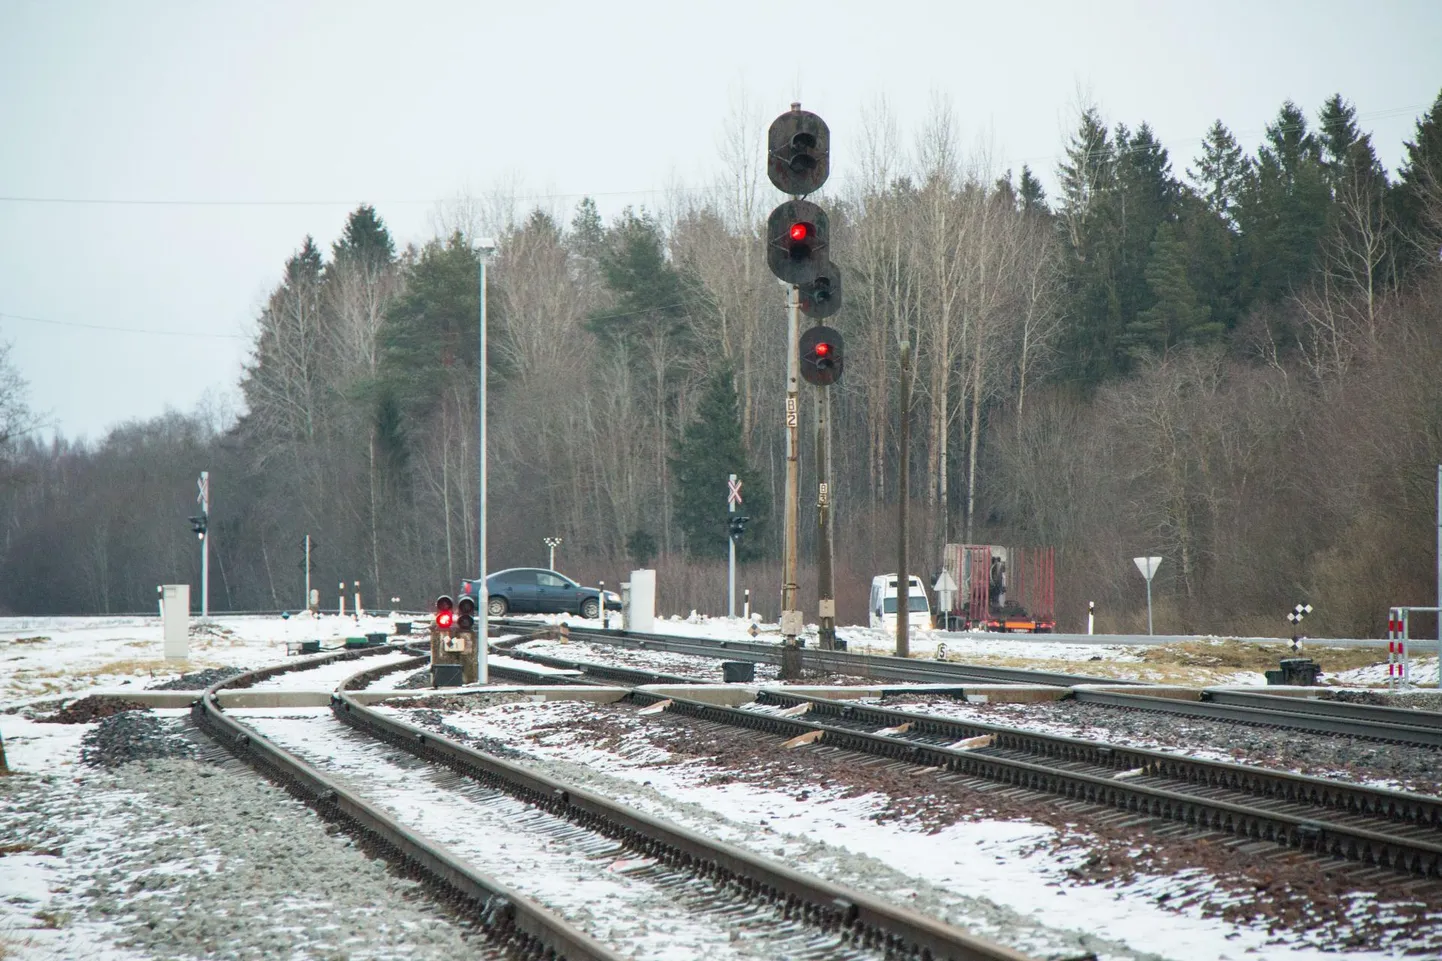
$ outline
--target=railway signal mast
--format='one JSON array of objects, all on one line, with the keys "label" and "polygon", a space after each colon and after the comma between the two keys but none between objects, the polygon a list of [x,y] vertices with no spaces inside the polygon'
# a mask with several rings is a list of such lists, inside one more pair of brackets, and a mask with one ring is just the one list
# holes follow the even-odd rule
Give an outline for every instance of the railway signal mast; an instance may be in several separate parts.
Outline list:
[{"label": "railway signal mast", "polygon": [[208,556],[209,552],[208,525],[209,503],[209,471],[202,471],[197,482],[198,490],[197,500],[202,510],[198,517],[189,517],[193,532],[197,534],[201,548],[201,589],[202,621],[208,620]]},{"label": "railway signal mast", "polygon": [[835,617],[834,589],[832,585],[829,416],[829,392],[824,388],[840,378],[841,341],[839,333],[829,328],[808,331],[805,355],[799,331],[801,314],[818,319],[831,316],[841,308],[842,273],[830,258],[829,219],[823,208],[803,198],[820,189],[829,177],[829,128],[823,119],[793,103],[790,110],[775,119],[768,130],[767,175],[777,189],[793,198],[777,206],[768,218],[766,255],[769,268],[788,288],[788,367],[785,411],[786,441],[786,487],[781,630],[784,637],[782,676],[799,675],[799,639],[804,621],[798,605],[797,562],[799,511],[799,378],[818,386],[817,437],[818,518],[820,527],[818,573],[819,616],[822,648],[834,647]]}]

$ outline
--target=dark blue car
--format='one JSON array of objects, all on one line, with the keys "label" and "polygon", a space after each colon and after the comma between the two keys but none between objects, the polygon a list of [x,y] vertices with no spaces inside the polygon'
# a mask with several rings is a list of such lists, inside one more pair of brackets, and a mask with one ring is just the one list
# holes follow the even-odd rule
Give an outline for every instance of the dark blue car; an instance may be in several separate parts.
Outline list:
[{"label": "dark blue car", "polygon": [[[591,620],[600,616],[603,593],[596,588],[584,587],[554,570],[532,568],[514,568],[487,575],[488,605],[487,614],[491,617],[503,617],[513,613],[572,613]],[[476,579],[462,580],[461,595],[475,596],[480,582]],[[612,592],[606,591],[604,601],[607,608],[620,610],[620,597]]]}]

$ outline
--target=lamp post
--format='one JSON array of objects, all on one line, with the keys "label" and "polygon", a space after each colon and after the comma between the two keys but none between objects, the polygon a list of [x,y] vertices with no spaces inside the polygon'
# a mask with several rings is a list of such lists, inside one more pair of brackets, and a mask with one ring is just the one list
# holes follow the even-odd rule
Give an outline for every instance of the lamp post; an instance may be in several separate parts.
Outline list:
[{"label": "lamp post", "polygon": [[478,239],[477,250],[479,266],[479,364],[478,415],[479,425],[478,556],[479,578],[477,586],[477,611],[482,626],[478,633],[479,661],[478,682],[483,685],[488,683],[486,648],[488,610],[487,569],[487,326],[486,314],[487,294],[487,262],[497,246],[492,238]]},{"label": "lamp post", "polygon": [[556,537],[547,537],[543,538],[543,543],[545,543],[549,549],[549,563],[548,565],[550,570],[555,570],[554,557],[556,547],[562,543],[562,538],[558,536]]}]

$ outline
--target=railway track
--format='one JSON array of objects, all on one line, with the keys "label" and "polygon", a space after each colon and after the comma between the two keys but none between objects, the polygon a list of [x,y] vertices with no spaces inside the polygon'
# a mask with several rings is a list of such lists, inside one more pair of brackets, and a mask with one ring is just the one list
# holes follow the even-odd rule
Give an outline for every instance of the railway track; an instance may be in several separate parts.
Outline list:
[{"label": "railway track", "polygon": [[[626,699],[639,706],[663,704],[668,712],[760,731],[787,739],[810,735],[825,746],[853,751],[1173,821],[1241,839],[1258,840],[1389,871],[1432,879],[1442,878],[1442,799],[1231,763],[1204,760],[1168,753],[796,694],[775,688],[760,689],[751,707],[726,707],[699,700],[632,688]],[[509,677],[534,682],[523,669],[509,668]],[[564,662],[584,671],[585,662]],[[613,676],[624,669],[606,668]]]},{"label": "railway track", "polygon": [[1120,709],[1165,713],[1258,726],[1337,734],[1373,740],[1431,747],[1442,747],[1442,713],[1290,696],[1281,696],[1222,690],[1204,690],[1201,701],[1183,700],[1109,691],[1096,691],[1077,686],[1069,695],[1078,702]]},{"label": "railway track", "polygon": [[[320,664],[356,659],[390,649],[378,648],[344,652],[302,662],[292,662],[239,675],[213,685],[193,704],[192,716],[197,726],[227,749],[312,808],[325,819],[339,824],[373,853],[383,858],[402,874],[424,881],[447,906],[476,923],[488,939],[516,959],[565,959],[569,961],[622,961],[620,957],[560,918],[489,877],[478,872],[440,846],[404,826],[357,795],[225,713],[219,705],[219,691],[244,687]],[[418,656],[409,663],[418,665],[428,658]]]},{"label": "railway track", "polygon": [[[944,684],[983,683],[1019,684],[1030,683],[1069,687],[1069,697],[1080,703],[1131,710],[1164,713],[1266,727],[1343,735],[1371,740],[1442,748],[1442,712],[1358,704],[1310,697],[1282,696],[1231,690],[1205,690],[1197,701],[1110,690],[1088,690],[1088,686],[1142,686],[1137,682],[1092,678],[1085,676],[810,650],[802,651],[805,669],[913,683]],[[702,657],[747,660],[757,663],[780,663],[776,645],[728,641],[709,641],[653,635],[618,636],[618,632],[571,631],[571,638],[644,650],[659,650]],[[634,685],[696,683],[702,679],[532,654],[511,648],[507,656],[580,672],[591,677]],[[532,637],[519,637],[507,643],[514,646]]]},{"label": "railway track", "polygon": [[[1035,684],[1069,687],[1084,684],[1130,686],[1141,682],[1092,676],[895,657],[803,648],[799,650],[803,670],[914,683],[945,684],[975,683],[998,684]],[[782,650],[778,644],[747,641],[698,639],[612,630],[570,629],[571,639],[641,650],[654,650],[724,660],[779,664]],[[531,621],[508,620],[492,623],[498,626],[533,631],[539,628],[554,630],[553,626]]]},{"label": "railway track", "polygon": [[[1025,956],[935,920],[819,880],[657,820],[596,795],[576,789],[499,758],[492,757],[369,708],[354,697],[355,690],[383,674],[423,665],[425,656],[360,672],[343,683],[330,702],[335,719],[389,747],[447,768],[484,789],[505,795],[555,824],[561,823],[639,859],[655,862],[656,883],[690,897],[702,914],[708,909],[731,918],[767,913],[766,932],[788,957],[826,959],[908,958],[965,961],[1026,961]],[[519,958],[613,958],[619,955],[585,932],[385,814],[378,805],[220,708],[219,689],[239,687],[297,668],[290,664],[230,679],[206,691],[193,710],[199,726],[332,820],[337,820],[403,869],[426,879],[459,910],[475,918],[490,939],[499,939]]]}]

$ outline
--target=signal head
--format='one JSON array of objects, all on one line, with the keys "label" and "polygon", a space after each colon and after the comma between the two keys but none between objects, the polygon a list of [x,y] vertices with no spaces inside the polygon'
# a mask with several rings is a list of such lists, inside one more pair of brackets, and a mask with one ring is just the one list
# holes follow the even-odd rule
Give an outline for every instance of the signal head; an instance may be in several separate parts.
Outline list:
[{"label": "signal head", "polygon": [[839,380],[843,371],[844,343],[839,331],[825,326],[817,326],[804,331],[800,339],[800,365],[802,377],[808,382],[820,386],[826,386]]},{"label": "signal head", "polygon": [[842,303],[842,273],[840,267],[835,262],[828,261],[818,276],[809,282],[800,285],[800,308],[803,313],[816,319],[823,319],[834,315],[839,311]]},{"label": "signal head", "polygon": [[792,200],[779,205],[768,218],[767,239],[767,254],[768,266],[779,279],[790,284],[806,284],[822,274],[828,261],[829,225],[825,211],[815,204],[801,200]]},{"label": "signal head", "polygon": [[441,595],[436,598],[434,619],[436,628],[442,630],[450,630],[455,622],[454,602],[449,595]]},{"label": "signal head", "polygon": [[782,192],[793,195],[806,195],[820,189],[829,176],[829,127],[819,116],[808,111],[794,109],[775,118],[768,131],[768,175],[772,183]]}]

